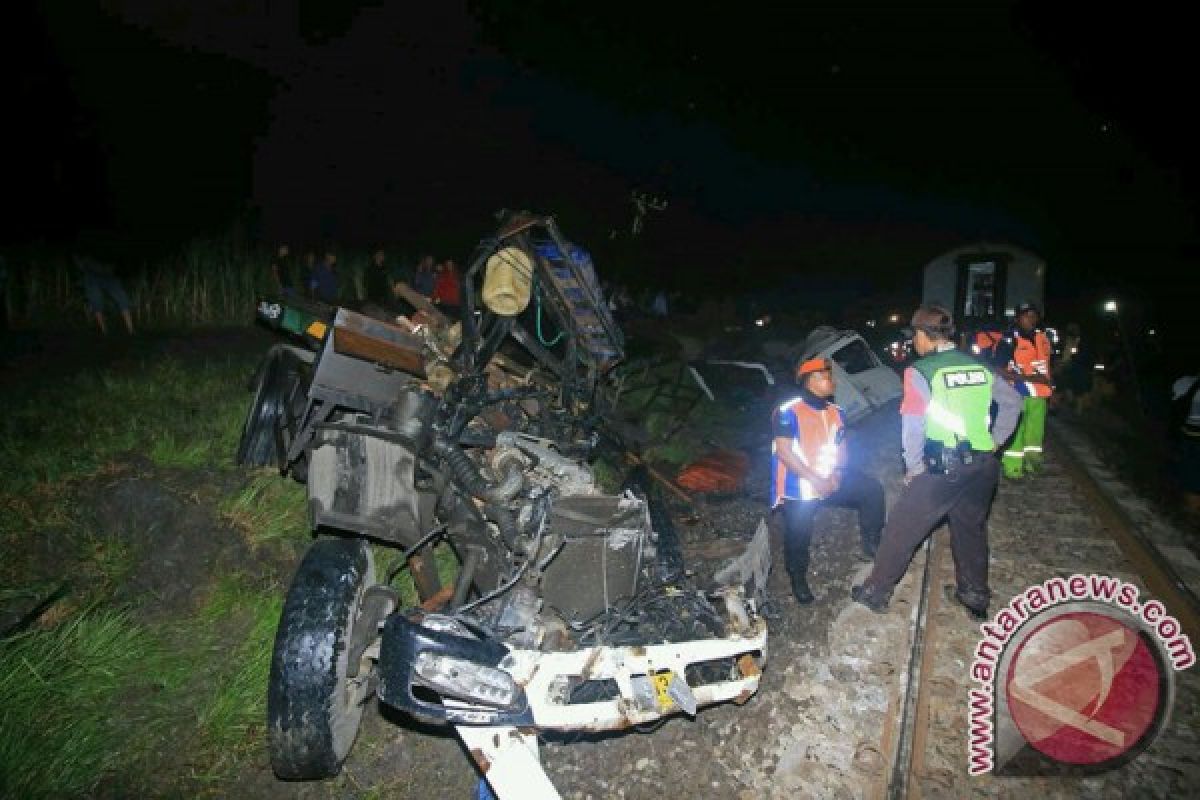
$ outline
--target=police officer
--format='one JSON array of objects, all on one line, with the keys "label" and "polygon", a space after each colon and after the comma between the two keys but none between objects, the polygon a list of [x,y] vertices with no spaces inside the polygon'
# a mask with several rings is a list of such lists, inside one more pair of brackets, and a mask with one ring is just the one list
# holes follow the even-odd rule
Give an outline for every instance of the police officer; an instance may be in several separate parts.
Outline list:
[{"label": "police officer", "polygon": [[1013,479],[1036,474],[1042,467],[1044,434],[1048,400],[1054,390],[1050,368],[1052,349],[1048,336],[1038,325],[1040,317],[1037,307],[1030,303],[1024,303],[1016,309],[1015,325],[1007,334],[1002,345],[1008,360],[1005,377],[1023,398],[1023,413],[1016,434],[1004,452],[1003,463],[1005,477]]},{"label": "police officer", "polygon": [[[903,576],[917,547],[944,517],[948,522],[956,573],[954,596],[977,620],[985,617],[989,600],[986,520],[998,479],[997,446],[1012,434],[1022,405],[1017,393],[977,359],[956,349],[952,341],[954,329],[951,313],[938,305],[919,307],[911,319],[914,347],[920,358],[905,371],[902,405],[902,439],[905,467],[904,489],[892,509],[871,572],[862,585],[853,587],[852,598],[880,613],[885,609],[895,586]],[[997,406],[996,420],[989,431],[990,408],[994,400]]]},{"label": "police officer", "polygon": [[882,488],[878,480],[848,466],[844,415],[839,407],[831,402],[835,389],[831,362],[819,357],[802,362],[795,371],[800,394],[778,406],[773,415],[772,508],[783,506],[786,530],[784,551],[794,596],[801,605],[815,600],[806,579],[815,513],[824,506],[850,507],[858,510],[862,549],[867,561],[874,556],[885,515],[885,501]]}]

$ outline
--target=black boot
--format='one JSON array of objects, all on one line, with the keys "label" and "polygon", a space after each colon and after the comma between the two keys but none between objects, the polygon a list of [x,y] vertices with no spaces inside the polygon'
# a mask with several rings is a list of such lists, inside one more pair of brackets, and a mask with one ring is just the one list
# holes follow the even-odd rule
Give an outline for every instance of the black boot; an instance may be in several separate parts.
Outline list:
[{"label": "black boot", "polygon": [[952,600],[960,605],[966,610],[973,621],[982,622],[987,619],[987,612],[990,599],[990,591],[986,589],[963,589],[947,585],[944,588],[944,593],[948,600]]},{"label": "black boot", "polygon": [[806,575],[809,564],[809,558],[811,538],[811,531],[806,525],[796,530],[788,531],[784,544],[784,551],[786,566],[791,582],[792,591],[798,603],[803,604],[812,603],[815,599],[807,583]]},{"label": "black boot", "polygon": [[804,571],[795,571],[789,570],[792,591],[795,598],[798,603],[804,605],[814,602],[815,598],[810,589],[807,583]]},{"label": "black boot", "polygon": [[884,613],[887,609],[888,603],[890,599],[890,592],[885,595],[880,595],[865,585],[852,586],[851,597],[854,601],[865,606],[876,613]]}]

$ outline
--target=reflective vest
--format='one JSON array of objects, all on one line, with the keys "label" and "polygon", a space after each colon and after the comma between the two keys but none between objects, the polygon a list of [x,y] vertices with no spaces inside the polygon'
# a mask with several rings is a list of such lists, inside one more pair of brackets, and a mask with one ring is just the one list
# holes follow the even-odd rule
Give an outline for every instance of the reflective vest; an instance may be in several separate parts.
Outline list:
[{"label": "reflective vest", "polygon": [[930,398],[925,410],[925,426],[926,438],[952,448],[957,446],[960,441],[969,441],[972,450],[990,452],[996,447],[990,432],[993,374],[987,367],[967,354],[951,349],[927,355],[912,365],[929,382]]},{"label": "reflective vest", "polygon": [[[1050,342],[1042,330],[1036,328],[1031,337],[1023,335],[1018,331],[1012,331],[1007,338],[1012,354],[1012,367],[1020,374],[1026,376],[1039,375],[1050,378],[1050,361],[1052,354]],[[1052,395],[1051,386],[1025,381],[1017,381],[1015,387],[1023,396],[1047,398]]]},{"label": "reflective vest", "polygon": [[[802,398],[794,398],[780,405],[775,413],[789,416],[794,420],[796,433],[790,444],[791,450],[803,464],[823,477],[831,476],[835,468],[844,464],[842,442],[844,438],[844,414],[836,404],[829,402],[824,409],[815,409]],[[811,482],[790,471],[776,453],[776,441],[772,439],[772,506],[787,498],[806,500],[821,499]]]},{"label": "reflective vest", "polygon": [[987,362],[992,363],[996,356],[998,347],[1004,338],[1003,332],[996,330],[981,330],[975,334],[974,342],[971,346],[972,353]]}]

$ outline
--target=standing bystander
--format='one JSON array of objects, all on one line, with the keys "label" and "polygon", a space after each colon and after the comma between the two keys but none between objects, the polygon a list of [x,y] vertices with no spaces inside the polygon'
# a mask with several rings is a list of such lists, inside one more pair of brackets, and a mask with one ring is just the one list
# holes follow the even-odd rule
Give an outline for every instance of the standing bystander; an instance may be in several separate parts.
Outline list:
[{"label": "standing bystander", "polygon": [[417,292],[427,298],[431,298],[433,294],[436,276],[434,268],[434,260],[432,255],[425,254],[421,257],[416,266],[413,278],[412,288]]},{"label": "standing bystander", "polygon": [[105,314],[105,298],[109,298],[118,309],[127,331],[132,336],[134,329],[130,300],[113,267],[88,256],[76,255],[74,261],[80,272],[88,307],[98,327],[103,334],[108,334]]},{"label": "standing bystander", "polygon": [[315,266],[309,277],[309,288],[313,298],[332,305],[337,304],[339,298],[340,282],[337,272],[337,255],[330,247],[321,262]]},{"label": "standing bystander", "polygon": [[457,311],[461,303],[461,290],[460,279],[455,262],[451,259],[446,259],[438,268],[431,300],[436,304],[443,307],[451,315]]}]

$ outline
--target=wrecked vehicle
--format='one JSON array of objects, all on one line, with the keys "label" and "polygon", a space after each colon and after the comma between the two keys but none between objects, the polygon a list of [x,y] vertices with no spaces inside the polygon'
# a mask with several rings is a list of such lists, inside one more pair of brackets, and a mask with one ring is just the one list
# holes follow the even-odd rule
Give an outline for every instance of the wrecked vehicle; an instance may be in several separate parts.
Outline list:
[{"label": "wrecked vehicle", "polygon": [[[703,587],[685,576],[668,511],[642,471],[616,494],[598,487],[589,462],[606,433],[612,393],[608,375],[623,356],[623,338],[603,301],[589,255],[563,237],[551,217],[506,213],[496,234],[481,241],[465,271],[460,318],[449,319],[420,295],[402,288],[415,313],[388,319],[285,301],[260,302],[259,318],[302,338],[308,345],[276,344],[259,368],[238,454],[241,464],[273,465],[306,486],[311,525],[318,534],[294,576],[278,627],[269,681],[268,734],[272,767],[283,779],[320,779],[339,773],[371,695],[424,723],[454,725],[498,797],[558,797],[537,761],[538,732],[621,730],[724,701],[744,702],[756,692],[767,651],[761,604],[769,563],[766,528],[761,524],[748,550]],[[453,583],[442,587],[429,553],[438,540],[450,543],[459,563]],[[419,607],[403,608],[391,580],[406,566],[422,599]],[[368,542],[397,549],[396,568],[378,576]]]},{"label": "wrecked vehicle", "polygon": [[805,340],[801,358],[826,358],[831,362],[835,379],[835,401],[842,409],[849,423],[865,417],[875,410],[900,398],[902,393],[902,382],[895,370],[884,364],[858,332],[822,326],[814,329]]}]

